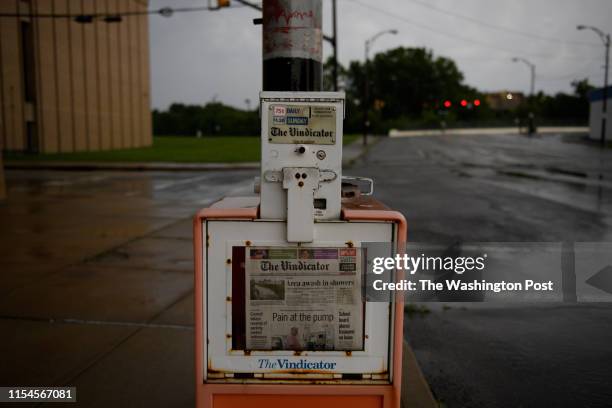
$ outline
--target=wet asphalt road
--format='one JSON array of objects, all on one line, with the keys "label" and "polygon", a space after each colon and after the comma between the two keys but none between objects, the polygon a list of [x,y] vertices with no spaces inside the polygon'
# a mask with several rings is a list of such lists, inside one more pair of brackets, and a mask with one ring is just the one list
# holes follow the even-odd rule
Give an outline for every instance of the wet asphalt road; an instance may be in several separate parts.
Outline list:
[{"label": "wet asphalt road", "polygon": [[[450,244],[458,240],[463,242],[612,241],[612,150],[601,151],[595,146],[570,142],[576,138],[555,136],[533,137],[501,136],[447,136],[386,139],[374,147],[365,158],[346,173],[374,177],[376,197],[405,214],[409,225],[409,241]],[[460,303],[442,304],[426,304],[427,313],[407,313],[405,334],[413,349],[436,398],[448,407],[609,407],[612,396],[612,307],[608,304],[549,304],[513,305]]]}]

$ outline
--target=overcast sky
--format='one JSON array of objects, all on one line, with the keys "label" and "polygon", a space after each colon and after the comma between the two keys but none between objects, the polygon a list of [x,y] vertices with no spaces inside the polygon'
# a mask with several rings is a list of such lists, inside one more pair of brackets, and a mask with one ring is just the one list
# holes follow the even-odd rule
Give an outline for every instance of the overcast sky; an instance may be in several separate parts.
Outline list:
[{"label": "overcast sky", "polygon": [[[601,86],[603,79],[604,46],[595,32],[575,30],[577,24],[593,25],[612,33],[612,0],[338,0],[339,60],[343,64],[364,58],[364,41],[381,30],[395,28],[400,33],[380,37],[373,46],[371,54],[400,46],[429,48],[437,55],[453,58],[464,74],[466,83],[483,91],[508,90],[529,91],[529,71],[526,65],[510,62],[513,56],[525,57],[537,65],[536,89],[551,93],[570,90],[571,79],[588,77],[592,83]],[[154,15],[150,17],[152,96],[153,108],[164,109],[173,102],[203,104],[214,99],[244,109],[247,99],[255,107],[261,87],[261,26],[253,26],[252,20],[259,12],[245,7],[233,7],[213,12],[208,11],[176,14],[169,18]],[[151,8],[207,5],[207,0],[150,0]],[[331,34],[331,1],[323,0],[324,31]],[[332,52],[327,42],[324,46],[324,60]]]}]

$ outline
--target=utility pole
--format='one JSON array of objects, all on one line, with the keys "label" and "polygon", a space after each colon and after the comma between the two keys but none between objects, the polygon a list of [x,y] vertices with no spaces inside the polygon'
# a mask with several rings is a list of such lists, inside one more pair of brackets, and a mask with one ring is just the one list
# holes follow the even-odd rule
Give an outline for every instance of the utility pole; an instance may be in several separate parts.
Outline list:
[{"label": "utility pole", "polygon": [[332,0],[332,22],[333,26],[332,30],[333,40],[333,73],[334,91],[338,91],[339,86],[338,83],[338,58],[337,51],[338,47],[337,24],[337,0]]},{"label": "utility pole", "polygon": [[[263,0],[263,91],[322,91],[322,0]],[[295,18],[289,18],[285,16],[300,16]],[[288,48],[285,44],[292,44]]]},{"label": "utility pole", "polygon": [[606,140],[606,127],[607,105],[608,93],[607,95],[608,85],[609,57],[610,45],[611,40],[610,35],[605,33],[597,27],[581,25],[577,25],[577,30],[582,30],[587,29],[595,32],[601,39],[603,43],[605,48],[604,75],[604,79],[602,109],[601,128],[601,132],[600,141],[602,148],[605,146]]},{"label": "utility pole", "polygon": [[363,145],[367,147],[367,136],[369,129],[369,110],[370,106],[369,99],[369,54],[370,48],[373,42],[381,36],[385,34],[391,34],[395,35],[399,32],[395,29],[390,29],[379,32],[365,41],[365,52],[364,75],[364,91],[362,104],[363,114]]},{"label": "utility pole", "polygon": [[[337,18],[337,13],[336,0],[332,0],[332,28],[333,32],[331,37],[327,35],[322,34],[322,39],[326,41],[332,45],[333,49],[333,69],[332,73],[333,77],[333,83],[334,91],[338,91],[338,59],[337,57],[338,51]],[[262,6],[247,0],[235,0],[239,3],[257,10],[262,11]],[[255,24],[262,24],[264,20],[258,18],[253,20]]]}]

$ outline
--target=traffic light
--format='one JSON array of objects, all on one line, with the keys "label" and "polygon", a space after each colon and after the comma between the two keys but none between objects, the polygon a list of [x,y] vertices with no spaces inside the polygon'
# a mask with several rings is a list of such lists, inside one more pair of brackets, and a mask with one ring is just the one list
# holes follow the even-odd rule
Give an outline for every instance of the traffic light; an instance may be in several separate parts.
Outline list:
[{"label": "traffic light", "polygon": [[217,10],[223,8],[230,7],[230,0],[208,0],[208,8],[211,10]]},{"label": "traffic light", "polygon": [[481,101],[479,99],[475,99],[473,103],[473,105],[477,107],[481,105]]},{"label": "traffic light", "polygon": [[467,100],[463,99],[460,101],[460,105],[463,107],[466,107],[468,103]]},{"label": "traffic light", "polygon": [[449,100],[445,100],[443,104],[445,108],[450,108],[452,105],[451,101]]},{"label": "traffic light", "polygon": [[374,109],[379,111],[380,110],[385,106],[385,104],[384,100],[376,99],[375,98],[374,105]]}]

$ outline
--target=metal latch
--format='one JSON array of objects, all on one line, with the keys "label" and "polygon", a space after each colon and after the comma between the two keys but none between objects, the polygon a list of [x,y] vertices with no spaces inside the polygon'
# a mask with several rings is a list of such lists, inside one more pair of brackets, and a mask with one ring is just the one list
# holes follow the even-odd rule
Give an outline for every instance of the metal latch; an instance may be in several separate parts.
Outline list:
[{"label": "metal latch", "polygon": [[320,173],[318,168],[308,168],[293,167],[289,168],[283,168],[283,188],[287,190],[287,242],[312,242],[314,238],[314,193],[319,187]]}]

